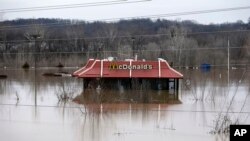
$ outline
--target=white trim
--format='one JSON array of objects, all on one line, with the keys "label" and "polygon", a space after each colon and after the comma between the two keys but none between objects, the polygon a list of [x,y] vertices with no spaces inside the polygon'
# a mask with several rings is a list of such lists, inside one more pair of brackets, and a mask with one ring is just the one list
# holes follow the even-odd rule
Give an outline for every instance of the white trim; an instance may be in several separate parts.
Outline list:
[{"label": "white trim", "polygon": [[181,76],[182,77],[184,76],[182,74],[171,67],[169,65],[167,62],[165,62],[169,68],[170,69]]},{"label": "white trim", "polygon": [[166,62],[166,60],[162,58],[158,58],[158,60],[165,62]]},{"label": "white trim", "polygon": [[86,67],[90,62],[91,61],[95,59],[89,59],[86,65],[81,68],[73,73],[74,74],[75,74],[81,71],[86,68]]},{"label": "white trim", "polygon": [[161,60],[162,59],[158,58],[158,75],[160,79],[161,77]]},{"label": "white trim", "polygon": [[97,61],[101,61],[99,60],[95,60],[91,66],[92,67],[90,67],[84,71],[78,74],[79,77],[81,75],[93,68]]},{"label": "white trim", "polygon": [[87,64],[78,70],[73,73],[77,73],[86,68]]},{"label": "white trim", "polygon": [[182,77],[184,76],[179,72],[175,70],[171,67],[170,66],[167,61],[161,58],[157,58],[160,60],[164,62],[165,62],[169,69],[180,75]]},{"label": "white trim", "polygon": [[102,78],[103,76],[103,60],[101,60],[101,69],[100,74]]},{"label": "white trim", "polygon": [[[129,72],[130,79],[132,76],[132,67]],[[132,60],[128,60],[130,61],[130,66],[132,66]]]},{"label": "white trim", "polygon": [[79,72],[86,68],[86,66],[83,67],[73,73],[73,75],[75,75]]},{"label": "white trim", "polygon": [[179,72],[170,67],[171,70],[178,74],[182,77],[184,76]]}]

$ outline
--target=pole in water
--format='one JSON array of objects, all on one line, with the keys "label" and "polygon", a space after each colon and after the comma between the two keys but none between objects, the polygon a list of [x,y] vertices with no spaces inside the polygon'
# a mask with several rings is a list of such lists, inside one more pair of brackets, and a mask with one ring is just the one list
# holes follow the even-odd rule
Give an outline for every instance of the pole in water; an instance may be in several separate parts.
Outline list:
[{"label": "pole in water", "polygon": [[85,87],[84,78],[82,81],[83,89],[83,94],[85,90]]}]

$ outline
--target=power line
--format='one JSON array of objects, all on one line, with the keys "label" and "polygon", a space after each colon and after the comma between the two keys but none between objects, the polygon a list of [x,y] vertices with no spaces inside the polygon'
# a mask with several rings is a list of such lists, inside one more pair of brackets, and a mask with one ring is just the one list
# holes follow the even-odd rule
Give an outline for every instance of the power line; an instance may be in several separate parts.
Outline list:
[{"label": "power line", "polygon": [[64,8],[78,6],[84,6],[93,5],[98,6],[100,4],[109,4],[109,3],[111,4],[115,2],[119,2],[124,1],[126,0],[118,0],[114,1],[108,1],[102,2],[86,3],[75,4],[61,5],[45,6],[33,7],[19,8],[5,9],[1,9],[0,12],[7,12],[5,13],[12,12],[22,12],[24,9],[24,11],[26,10],[30,10],[34,11],[42,9],[59,8]]},{"label": "power line", "polygon": [[150,17],[159,17],[157,16],[164,17],[170,17],[174,16],[187,15],[202,14],[210,13],[221,12],[232,11],[241,10],[250,9],[250,6],[247,6],[243,7],[235,7],[227,8],[215,9],[205,10],[193,11],[185,12],[171,13],[156,15],[150,15]]},{"label": "power line", "polygon": [[[84,54],[91,53],[89,54],[94,53],[117,53],[122,52],[120,51],[115,51],[105,50],[107,51],[103,50],[105,51],[87,51],[83,52],[79,51],[67,52],[64,51],[60,52],[59,51],[53,52],[48,52],[44,51],[39,53],[31,52],[25,52],[9,53],[0,53],[3,55],[16,55],[14,54],[18,55],[27,54],[33,55],[34,54],[38,55],[51,54]],[[195,48],[171,48],[155,50],[156,49],[148,50],[143,49],[139,50],[143,53],[144,52],[154,52],[171,51],[177,51],[181,50],[181,51],[198,50],[225,50],[229,48],[225,47],[202,47],[198,48],[199,47]],[[231,47],[228,49],[242,49],[247,47]],[[128,53],[134,50],[125,50],[127,51],[122,51],[124,53]],[[138,51],[136,50],[135,50],[133,51]]]},{"label": "power line", "polygon": [[[225,33],[231,33],[246,32],[250,32],[250,29],[246,29],[244,30],[226,30],[216,31],[200,32],[195,32],[185,33],[175,34],[178,35],[193,35],[208,34]],[[41,41],[62,41],[79,40],[87,40],[104,39],[108,39],[111,37],[105,36],[102,36],[98,37],[87,37],[71,38],[62,38],[46,39],[41,39]],[[129,35],[123,35],[117,36],[114,38],[124,38],[139,37],[143,37],[147,38],[154,37],[169,36],[172,34],[168,33],[164,33],[160,34],[141,34],[133,35],[127,36]],[[12,43],[29,42],[26,40],[13,40],[9,41],[0,41],[0,43]]]},{"label": "power line", "polygon": [[49,10],[62,9],[75,8],[86,7],[101,6],[110,5],[123,4],[134,3],[138,3],[143,2],[150,1],[152,0],[139,0],[135,1],[121,0],[117,0],[115,1],[106,1],[102,2],[86,3],[75,4],[61,5],[48,6],[32,7],[20,8],[6,9],[2,9],[1,8],[0,13],[10,13],[19,12],[36,11]]},{"label": "power line", "polygon": [[182,16],[187,15],[204,14],[210,13],[223,12],[231,11],[242,10],[250,9],[250,6],[247,6],[243,7],[235,7],[227,8],[215,9],[205,10],[191,11],[181,12],[173,13],[159,14],[153,15],[149,15],[133,17],[116,18],[107,19],[91,20],[94,21],[114,21],[126,19],[143,18],[152,18],[169,17]]},{"label": "power line", "polygon": [[[138,19],[147,18],[154,18],[171,17],[187,15],[202,14],[212,13],[221,12],[234,11],[239,10],[243,10],[250,9],[250,6],[246,6],[244,7],[234,7],[230,8],[212,9],[208,10],[192,11],[183,12],[175,13],[158,14],[156,15],[146,15],[140,16],[128,17],[118,18],[102,19],[90,20],[87,22],[104,21],[115,21],[124,20],[135,19],[140,18]],[[42,27],[57,26],[71,25],[72,26],[77,25],[81,25],[82,23],[75,24],[69,23],[60,23],[56,22],[58,23],[39,24],[29,24],[13,26],[4,26],[0,27],[0,30],[11,30],[12,28],[16,29],[17,28],[21,28],[25,27],[28,28],[32,28],[32,26],[40,26]]]}]

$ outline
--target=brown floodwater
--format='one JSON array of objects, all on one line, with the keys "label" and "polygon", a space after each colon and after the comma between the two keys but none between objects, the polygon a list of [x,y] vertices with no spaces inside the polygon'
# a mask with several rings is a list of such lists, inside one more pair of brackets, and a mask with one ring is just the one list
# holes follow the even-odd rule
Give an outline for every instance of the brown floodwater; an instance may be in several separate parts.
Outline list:
[{"label": "brown floodwater", "polygon": [[249,96],[250,90],[250,70],[242,69],[238,69],[230,70],[229,76],[226,69],[213,69],[207,72],[199,70],[179,70],[184,74],[184,78],[181,82],[178,98],[171,91],[143,90],[127,90],[123,89],[115,90],[91,89],[83,91],[83,80],[72,77],[59,77],[43,76],[42,73],[67,72],[71,73],[77,68],[66,69],[44,68],[39,68],[36,72],[32,69],[28,70],[16,69],[0,69],[0,75],[7,75],[7,78],[0,78],[0,140],[5,141],[25,141],[29,140],[36,141],[120,141],[150,141],[154,140],[161,141],[165,140],[176,141],[229,141],[229,135],[216,132],[216,123],[220,125],[225,117],[228,125],[237,122],[240,124],[250,124],[250,100]]}]

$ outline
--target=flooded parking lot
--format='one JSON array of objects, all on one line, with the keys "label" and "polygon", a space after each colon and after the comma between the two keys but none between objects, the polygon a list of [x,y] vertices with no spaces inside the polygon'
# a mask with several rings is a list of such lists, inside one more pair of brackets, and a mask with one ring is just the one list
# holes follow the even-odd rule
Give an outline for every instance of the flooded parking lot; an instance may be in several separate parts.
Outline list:
[{"label": "flooded parking lot", "polygon": [[41,141],[47,140],[52,141],[58,140],[63,141],[82,141],[86,140],[97,141],[135,141],[140,140],[149,141],[153,140],[162,141],[167,139],[173,141],[181,141],[185,140],[190,141],[225,141],[229,140],[228,135],[220,132],[226,131],[226,125],[235,123],[246,124],[250,124],[249,114],[250,104],[249,94],[250,92],[250,71],[246,69],[240,69],[230,70],[229,76],[227,69],[213,69],[207,72],[199,70],[179,70],[184,74],[184,78],[181,83],[178,99],[167,91],[145,90],[101,90],[92,89],[83,91],[83,87],[82,80],[74,77],[51,77],[41,75],[46,72],[54,72],[65,71],[71,73],[77,69],[40,69],[36,71],[36,77],[33,69],[26,71],[21,69],[17,70],[13,69],[1,69],[0,74],[7,75],[7,78],[0,79],[0,136],[1,140],[16,141],[24,141],[28,140]]}]

